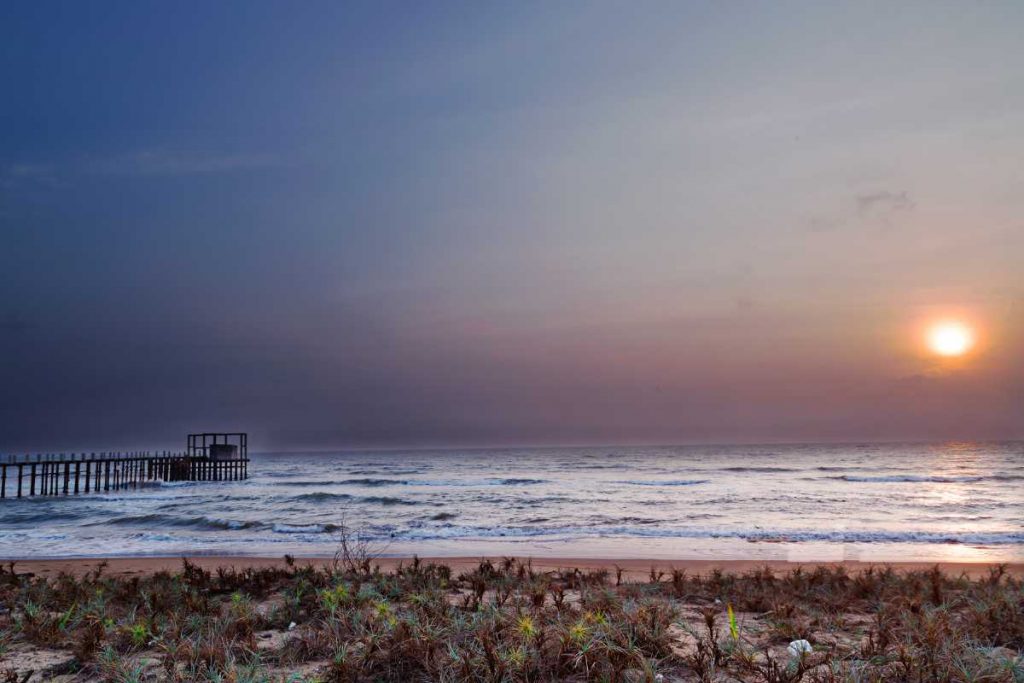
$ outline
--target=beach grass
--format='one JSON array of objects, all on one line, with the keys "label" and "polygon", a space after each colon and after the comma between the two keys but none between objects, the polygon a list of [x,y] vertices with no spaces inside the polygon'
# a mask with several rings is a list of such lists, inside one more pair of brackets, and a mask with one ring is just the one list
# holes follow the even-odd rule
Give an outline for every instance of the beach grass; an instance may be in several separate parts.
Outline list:
[{"label": "beach grass", "polygon": [[0,681],[7,683],[50,680],[157,681],[766,681],[1024,681],[1024,584],[997,566],[980,579],[938,570],[901,572],[881,566],[854,573],[841,566],[777,571],[767,567],[740,573],[651,569],[646,579],[630,580],[614,568],[536,571],[528,559],[481,560],[475,568],[456,574],[445,564],[413,560],[384,572],[370,558],[345,556],[324,567],[292,561],[276,567],[223,568],[212,572],[184,559],[180,570],[133,576],[110,576],[101,567],[82,576],[35,577],[9,564],[0,575]]}]

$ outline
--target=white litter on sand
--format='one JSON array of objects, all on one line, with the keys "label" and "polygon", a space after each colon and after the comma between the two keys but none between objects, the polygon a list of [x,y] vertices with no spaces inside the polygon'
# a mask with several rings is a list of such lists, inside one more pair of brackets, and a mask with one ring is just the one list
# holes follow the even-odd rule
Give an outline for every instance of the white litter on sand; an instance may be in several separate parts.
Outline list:
[{"label": "white litter on sand", "polygon": [[813,647],[807,640],[802,639],[798,640],[795,640],[790,643],[788,647],[788,651],[791,657],[798,658],[802,656],[803,654],[813,652]]}]

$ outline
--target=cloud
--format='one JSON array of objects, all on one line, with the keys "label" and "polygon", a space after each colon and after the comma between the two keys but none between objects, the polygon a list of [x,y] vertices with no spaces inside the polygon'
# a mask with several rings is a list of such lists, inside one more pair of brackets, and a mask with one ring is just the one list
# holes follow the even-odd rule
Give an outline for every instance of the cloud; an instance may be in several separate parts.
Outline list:
[{"label": "cloud", "polygon": [[888,191],[880,191],[873,193],[856,196],[856,203],[858,214],[862,216],[869,217],[887,216],[893,213],[914,209],[914,203],[909,197],[906,191],[896,193]]},{"label": "cloud", "polygon": [[916,206],[907,191],[895,192],[886,190],[858,195],[844,202],[845,207],[826,214],[813,216],[808,221],[808,229],[812,232],[825,232],[851,226],[872,226],[890,227],[895,216],[913,210]]},{"label": "cloud", "polygon": [[38,187],[56,187],[61,184],[52,165],[44,164],[16,163],[7,165],[0,169],[0,190],[13,190],[21,188]]},{"label": "cloud", "polygon": [[741,295],[736,297],[734,301],[736,309],[742,311],[750,311],[756,307],[756,301],[750,296]]},{"label": "cloud", "polygon": [[102,157],[89,157],[57,163],[12,163],[0,167],[0,191],[11,192],[38,189],[52,189],[70,186],[74,177],[89,176],[178,176],[231,173],[280,166],[279,159],[266,154],[223,153],[192,150],[160,150],[143,150],[121,155]]},{"label": "cloud", "polygon": [[250,154],[218,153],[189,150],[145,150],[126,155],[91,160],[85,164],[85,171],[99,174],[151,176],[156,175],[190,175],[223,173],[264,168],[276,165],[276,161],[273,157],[263,154]]}]

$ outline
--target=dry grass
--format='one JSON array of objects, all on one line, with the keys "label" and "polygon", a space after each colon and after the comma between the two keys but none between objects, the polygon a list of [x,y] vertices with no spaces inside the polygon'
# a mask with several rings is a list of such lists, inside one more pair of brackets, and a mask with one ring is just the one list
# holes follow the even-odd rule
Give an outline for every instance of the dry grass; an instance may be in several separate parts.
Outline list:
[{"label": "dry grass", "polygon": [[[51,680],[159,681],[675,681],[1024,681],[1024,589],[1021,582],[995,569],[987,579],[973,580],[932,571],[901,574],[881,567],[853,575],[841,568],[799,569],[783,574],[764,569],[738,575],[715,572],[702,576],[652,571],[647,582],[631,583],[606,571],[535,571],[527,560],[481,561],[474,570],[455,577],[447,566],[414,561],[389,573],[351,557],[324,570],[299,566],[207,572],[185,561],[180,572],[128,578],[106,577],[101,569],[83,577],[35,578],[11,567],[0,571],[0,683]],[[786,648],[795,638],[811,641],[813,652],[793,657]]]}]

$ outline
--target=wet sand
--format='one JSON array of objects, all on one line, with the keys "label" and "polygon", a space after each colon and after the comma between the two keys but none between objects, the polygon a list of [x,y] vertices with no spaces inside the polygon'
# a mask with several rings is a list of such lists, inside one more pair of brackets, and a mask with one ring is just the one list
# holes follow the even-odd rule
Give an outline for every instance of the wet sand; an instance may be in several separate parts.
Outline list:
[{"label": "wet sand", "polygon": [[[532,559],[532,565],[540,571],[564,568],[578,568],[583,571],[604,568],[612,572],[618,567],[624,569],[624,576],[633,580],[646,579],[653,567],[659,570],[683,569],[692,574],[706,574],[716,569],[731,573],[743,572],[766,566],[779,571],[786,571],[800,566],[809,569],[819,566],[844,566],[851,572],[862,571],[870,567],[891,567],[899,571],[931,569],[936,563],[871,563],[854,561],[836,562],[798,562],[750,560],[679,560],[562,558],[541,557]],[[96,570],[101,563],[106,563],[104,573],[121,576],[152,573],[163,570],[175,571],[181,569],[183,557],[90,558],[29,560],[15,560],[15,572],[32,573],[38,576],[55,576],[61,572],[79,575]],[[196,556],[187,559],[204,569],[285,566],[283,557]],[[952,575],[965,574],[972,578],[986,576],[993,565],[985,563],[937,563],[943,571]],[[448,564],[456,573],[476,567],[482,557],[423,557],[422,561]],[[392,569],[400,563],[409,563],[412,558],[382,557],[373,562],[384,570]],[[296,564],[323,567],[332,565],[332,557],[296,558]],[[1007,574],[1024,578],[1024,563],[1007,564]],[[6,567],[12,560],[0,560]]]}]

